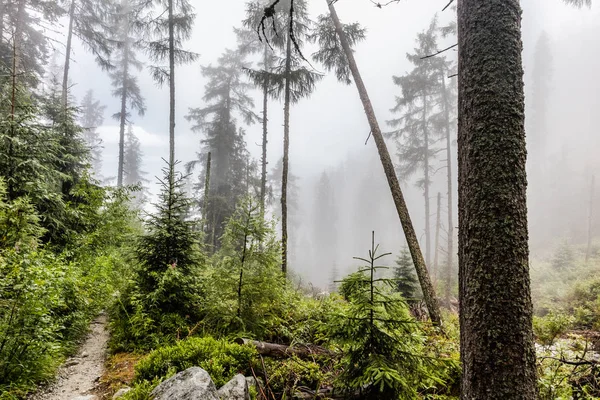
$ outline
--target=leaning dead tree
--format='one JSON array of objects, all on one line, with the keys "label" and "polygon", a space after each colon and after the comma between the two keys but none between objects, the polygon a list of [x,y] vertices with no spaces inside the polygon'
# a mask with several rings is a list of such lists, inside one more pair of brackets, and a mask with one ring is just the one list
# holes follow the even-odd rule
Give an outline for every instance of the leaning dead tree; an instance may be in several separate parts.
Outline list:
[{"label": "leaning dead tree", "polygon": [[[376,144],[380,158],[402,226],[417,274],[431,321],[436,326],[441,326],[441,315],[438,300],[428,272],[408,210],[394,167],[365,86],[353,55],[353,51],[341,25],[332,1],[326,0],[341,45],[345,54],[369,123],[372,135]],[[265,8],[264,15],[257,29],[259,37],[265,37],[264,33],[269,19],[273,19],[275,12],[275,6],[282,0],[274,0],[269,6]],[[303,59],[293,30],[289,30],[289,38]],[[294,0],[290,4],[290,20],[293,16]]]},{"label": "leaning dead tree", "polygon": [[441,325],[441,316],[438,302],[418,241],[391,158],[381,131],[365,86],[359,71],[351,48],[345,35],[333,4],[330,0],[326,0],[328,5],[331,17],[334,22],[339,39],[344,51],[370,126],[372,136],[376,144],[382,165],[384,170],[409,248],[430,317],[433,325]]}]

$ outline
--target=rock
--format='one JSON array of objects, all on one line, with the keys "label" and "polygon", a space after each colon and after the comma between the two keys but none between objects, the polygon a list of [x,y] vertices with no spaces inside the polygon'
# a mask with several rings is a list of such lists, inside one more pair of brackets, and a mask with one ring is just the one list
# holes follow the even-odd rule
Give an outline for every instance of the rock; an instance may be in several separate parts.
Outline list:
[{"label": "rock", "polygon": [[219,400],[216,388],[212,380],[207,372],[201,368],[197,367],[192,367],[177,374],[158,385],[151,393],[152,400]]},{"label": "rock", "polygon": [[131,390],[131,388],[129,387],[124,387],[120,389],[113,395],[112,400],[113,400],[117,399],[121,397]]},{"label": "rock", "polygon": [[218,394],[221,400],[250,400],[249,392],[248,387],[248,383],[244,375],[238,374],[232,379],[222,387],[218,390]]},{"label": "rock", "polygon": [[89,356],[89,355],[88,353],[84,351],[81,355],[81,358],[85,358]]},{"label": "rock", "polygon": [[74,366],[79,364],[81,362],[77,359],[73,359],[67,360],[64,365],[67,367],[69,367]]},{"label": "rock", "polygon": [[99,398],[95,395],[82,395],[73,398],[70,400],[99,400]]}]

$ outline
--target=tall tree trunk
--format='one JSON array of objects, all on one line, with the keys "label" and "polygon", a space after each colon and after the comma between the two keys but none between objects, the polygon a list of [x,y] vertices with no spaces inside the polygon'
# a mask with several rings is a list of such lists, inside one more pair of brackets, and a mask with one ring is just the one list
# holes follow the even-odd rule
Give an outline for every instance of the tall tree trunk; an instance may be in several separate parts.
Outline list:
[{"label": "tall tree trunk", "polygon": [[588,238],[586,252],[585,259],[586,265],[588,262],[590,257],[592,244],[592,240],[593,218],[593,206],[594,198],[595,180],[595,176],[592,176],[590,190],[589,214],[588,219]]},{"label": "tall tree trunk", "polygon": [[4,42],[4,26],[5,6],[4,2],[1,2],[0,5],[0,43]]},{"label": "tall tree trunk", "polygon": [[429,135],[427,123],[427,112],[428,110],[427,93],[423,94],[423,112],[422,119],[424,139],[424,194],[425,216],[425,245],[426,249],[425,254],[425,261],[427,268],[431,268],[431,247],[430,214],[431,214],[430,207],[430,198],[429,193],[430,185],[429,174],[430,176],[429,155]]},{"label": "tall tree trunk", "polygon": [[9,139],[8,160],[9,164],[7,186],[7,200],[10,201],[14,200],[16,196],[14,186],[15,161],[14,152],[15,128],[16,97],[17,93],[17,80],[18,56],[17,45],[19,36],[15,34],[13,38],[11,82],[12,85],[11,90],[10,135]]},{"label": "tall tree trunk", "polygon": [[261,216],[262,215],[264,219],[265,207],[266,190],[267,170],[267,151],[268,115],[267,117],[268,109],[268,96],[269,80],[267,73],[269,68],[268,65],[269,49],[267,44],[264,45],[264,59],[265,79],[263,85],[263,122],[262,120],[263,128],[262,144],[261,173],[260,203]]},{"label": "tall tree trunk", "polygon": [[66,47],[65,54],[65,61],[63,74],[62,91],[62,97],[61,95],[62,104],[66,110],[68,106],[68,82],[70,63],[73,29],[74,17],[76,4],[76,0],[72,0],[69,12],[69,23],[68,27]]},{"label": "tall tree trunk", "polygon": [[535,352],[532,328],[532,304],[530,290],[526,187],[526,148],[524,126],[524,104],[521,29],[521,11],[519,0],[460,0],[458,4],[458,33],[459,51],[458,86],[459,94],[458,149],[459,173],[459,282],[461,358],[463,371],[461,396],[463,400],[484,399],[508,399],[531,400],[537,399]]},{"label": "tall tree trunk", "polygon": [[291,44],[292,46],[291,36],[288,31],[286,50],[285,79],[284,120],[284,139],[282,169],[282,191],[281,200],[282,222],[282,272],[284,276],[287,276],[287,247],[288,243],[287,222],[287,188],[288,178],[289,156],[290,102],[290,84],[291,62]]},{"label": "tall tree trunk", "polygon": [[452,172],[451,134],[450,123],[450,106],[447,89],[445,81],[446,70],[441,70],[442,84],[442,89],[445,125],[446,149],[447,179],[447,225],[447,257],[445,269],[446,276],[445,293],[445,303],[449,308],[452,283],[452,269],[454,252],[453,251],[453,243],[454,235],[453,230],[454,226],[453,211],[453,195]]},{"label": "tall tree trunk", "polygon": [[124,150],[125,128],[127,117],[127,101],[128,79],[129,45],[128,41],[126,38],[124,45],[125,46],[123,56],[123,77],[121,102],[120,121],[119,150],[117,187],[122,187],[123,183],[124,169]]},{"label": "tall tree trunk", "polygon": [[[174,170],[175,158],[175,46],[173,12],[173,0],[168,0],[169,43],[169,79],[170,101],[169,128],[169,160],[170,168]],[[174,171],[173,172],[170,177],[174,178]]]},{"label": "tall tree trunk", "polygon": [[335,25],[337,33],[348,61],[357,88],[370,126],[371,132],[377,147],[382,164],[402,226],[412,258],[432,323],[436,325],[441,325],[441,316],[438,301],[426,267],[418,241],[395,171],[391,158],[377,120],[365,86],[363,82],[353,55],[353,52],[343,31],[338,17],[332,2],[326,0],[330,13]]},{"label": "tall tree trunk", "polygon": [[441,194],[442,193],[438,192],[437,197],[437,204],[436,223],[434,257],[433,266],[430,271],[434,282],[437,282],[439,255],[439,241],[441,222]]},{"label": "tall tree trunk", "polygon": [[208,218],[209,196],[210,179],[211,161],[212,154],[209,150],[208,154],[206,168],[205,176],[204,193],[204,201],[202,213],[204,224],[203,230],[208,236]]}]

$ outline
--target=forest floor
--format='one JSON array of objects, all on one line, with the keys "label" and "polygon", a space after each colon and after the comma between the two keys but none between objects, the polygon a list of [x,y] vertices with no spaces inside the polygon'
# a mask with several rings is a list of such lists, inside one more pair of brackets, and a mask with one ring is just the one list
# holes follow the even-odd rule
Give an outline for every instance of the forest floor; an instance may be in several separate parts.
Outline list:
[{"label": "forest floor", "polygon": [[106,314],[102,314],[91,323],[89,334],[76,355],[66,360],[64,364],[59,369],[56,382],[43,389],[39,392],[30,397],[30,400],[55,400],[94,399],[91,394],[96,388],[103,373],[107,352],[107,346],[109,338],[109,333],[107,327],[108,320]]}]

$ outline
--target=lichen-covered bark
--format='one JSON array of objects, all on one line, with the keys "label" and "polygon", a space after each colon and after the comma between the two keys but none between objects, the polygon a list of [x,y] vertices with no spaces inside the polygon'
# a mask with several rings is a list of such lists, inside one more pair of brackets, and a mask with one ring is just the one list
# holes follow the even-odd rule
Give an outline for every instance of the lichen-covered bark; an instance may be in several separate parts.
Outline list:
[{"label": "lichen-covered bark", "polygon": [[519,0],[459,0],[458,5],[459,68],[459,115],[458,138],[459,172],[459,277],[462,369],[463,373],[461,398],[466,400],[503,399],[535,400],[537,395],[528,258],[528,243],[526,189],[523,75],[521,55],[522,47],[520,27],[521,13]]},{"label": "lichen-covered bark", "polygon": [[377,147],[380,158],[402,226],[417,274],[431,321],[435,325],[441,325],[441,316],[438,302],[417,238],[390,155],[386,145],[365,86],[354,58],[353,52],[343,31],[333,3],[326,0],[339,38],[345,54],[369,123],[372,135]]}]

